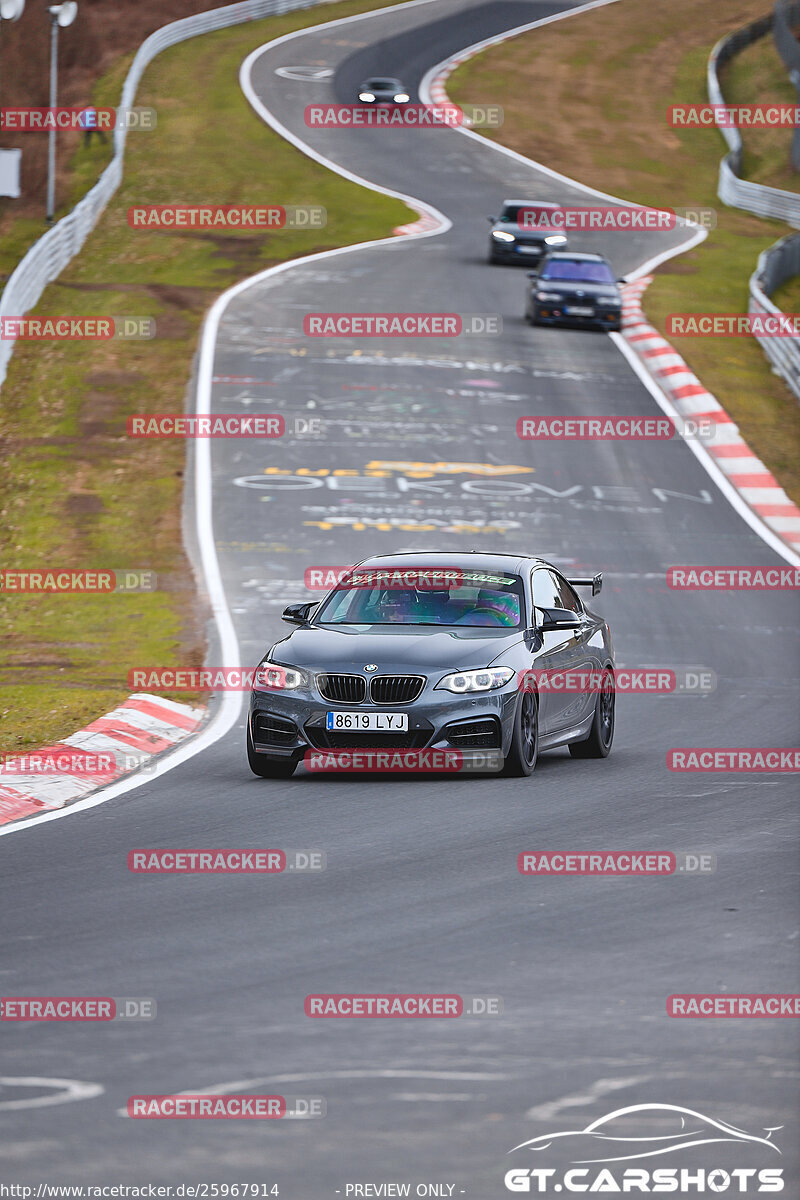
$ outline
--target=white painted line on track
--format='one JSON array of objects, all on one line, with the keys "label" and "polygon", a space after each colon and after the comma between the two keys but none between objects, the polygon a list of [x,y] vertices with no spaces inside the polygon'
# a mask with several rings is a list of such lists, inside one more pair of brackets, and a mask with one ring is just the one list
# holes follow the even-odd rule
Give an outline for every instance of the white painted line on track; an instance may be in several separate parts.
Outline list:
[{"label": "white painted line on track", "polygon": [[50,1106],[93,1098],[103,1093],[105,1089],[101,1084],[59,1078],[37,1077],[9,1077],[1,1076],[0,1087],[23,1088],[27,1087],[57,1089],[54,1094],[25,1099],[7,1100],[0,1100],[0,1111],[11,1111]]}]

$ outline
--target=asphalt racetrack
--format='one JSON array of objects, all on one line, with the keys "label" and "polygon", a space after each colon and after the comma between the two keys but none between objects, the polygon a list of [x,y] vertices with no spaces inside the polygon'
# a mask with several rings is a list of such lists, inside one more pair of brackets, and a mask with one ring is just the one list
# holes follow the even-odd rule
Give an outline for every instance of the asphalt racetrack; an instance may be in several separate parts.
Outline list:
[{"label": "asphalt racetrack", "polygon": [[[3,1033],[0,1176],[56,1183],[275,1183],[289,1200],[326,1200],[369,1181],[453,1184],[455,1196],[500,1200],[508,1166],[533,1164],[516,1145],[553,1129],[574,1129],[614,1108],[648,1102],[683,1105],[758,1135],[773,1126],[782,1157],[752,1146],[695,1148],[691,1168],[780,1166],[797,1181],[796,1024],[789,1020],[673,1020],[665,1014],[669,994],[797,992],[797,777],[676,774],[666,768],[668,749],[683,746],[792,746],[797,741],[798,655],[796,601],[790,592],[672,592],[664,583],[668,566],[691,563],[782,565],[784,560],[748,526],[684,442],[527,442],[515,436],[520,415],[661,415],[614,339],[599,332],[530,328],[522,319],[525,271],[486,263],[487,219],[506,195],[586,203],[587,194],[453,130],[311,130],[303,108],[314,101],[351,103],[369,73],[400,76],[413,94],[428,68],[470,43],[559,10],[556,3],[432,1],[292,38],[267,50],[252,63],[252,88],[279,123],[343,169],[431,205],[453,223],[444,234],[359,248],[284,269],[239,292],[222,315],[214,360],[213,412],[283,412],[290,430],[280,441],[216,440],[211,446],[213,532],[226,596],[245,664],[289,629],[279,619],[284,604],[305,599],[304,570],[403,548],[506,549],[548,557],[568,573],[606,573],[597,608],[610,620],[620,665],[705,666],[718,680],[710,695],[619,697],[614,749],[607,761],[573,761],[564,749],[542,757],[531,779],[297,776],[285,783],[252,777],[244,755],[244,710],[224,738],[172,771],[96,808],[0,838],[4,932],[3,994],[155,996],[156,1022],[10,1025]],[[328,856],[325,872],[270,877],[131,875],[125,861],[132,847],[314,847]],[[717,855],[714,875],[655,879],[523,878],[516,855],[531,849],[676,849]],[[306,1121],[134,1121],[123,1115],[128,1096],[213,1089],[326,1098],[326,1118]],[[448,1020],[310,1020],[303,1010],[309,992],[419,992],[502,998],[502,1016]],[[503,334],[438,338],[308,339],[302,329],[305,312],[499,313]],[[603,250],[621,277],[687,237],[681,233],[590,236],[581,248]],[[279,66],[327,65],[335,74],[313,84],[276,75]],[[63,1080],[95,1086],[66,1101]]]}]

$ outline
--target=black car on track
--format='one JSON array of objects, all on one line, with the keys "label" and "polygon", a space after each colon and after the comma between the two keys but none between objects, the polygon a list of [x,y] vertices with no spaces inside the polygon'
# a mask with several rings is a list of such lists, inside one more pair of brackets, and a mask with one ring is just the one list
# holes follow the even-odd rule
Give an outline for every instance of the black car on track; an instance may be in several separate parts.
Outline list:
[{"label": "black car on track", "polygon": [[530,284],[527,289],[525,319],[533,325],[591,325],[618,332],[621,328],[622,300],[619,283],[609,263],[599,254],[554,251],[545,257],[536,271],[529,273]]},{"label": "black car on track", "polygon": [[[350,569],[320,602],[297,603],[285,608],[283,619],[297,628],[268,649],[256,670],[247,725],[247,752],[250,769],[260,777],[288,778],[308,752],[365,749],[494,750],[505,775],[530,775],[540,751],[567,744],[574,758],[606,757],[614,732],[614,659],[609,625],[580,599],[576,587],[600,591],[603,577],[567,580],[554,566],[534,556],[499,553],[418,551],[371,557]],[[530,672],[591,672],[603,682],[592,692],[556,692],[531,681]]]},{"label": "black car on track", "polygon": [[509,199],[504,201],[499,215],[487,217],[491,225],[488,255],[490,263],[537,263],[546,253],[555,248],[564,249],[568,248],[568,239],[558,219],[563,207],[555,202]]},{"label": "black car on track", "polygon": [[390,77],[370,77],[361,84],[358,91],[358,98],[361,103],[376,106],[387,105],[391,106],[407,104],[410,100],[410,95],[402,82],[398,79]]}]

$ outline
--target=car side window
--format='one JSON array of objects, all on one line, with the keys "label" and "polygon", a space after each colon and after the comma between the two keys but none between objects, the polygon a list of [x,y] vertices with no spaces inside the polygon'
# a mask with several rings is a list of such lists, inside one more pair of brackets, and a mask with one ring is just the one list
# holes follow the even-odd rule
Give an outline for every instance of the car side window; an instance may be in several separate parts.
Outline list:
[{"label": "car side window", "polygon": [[558,608],[562,606],[561,601],[560,591],[554,576],[547,570],[540,568],[534,570],[532,575],[533,603],[536,608]]},{"label": "car side window", "polygon": [[582,605],[577,595],[569,583],[562,576],[554,575],[559,591],[561,597],[559,606],[564,609],[578,613],[582,613],[583,610]]}]

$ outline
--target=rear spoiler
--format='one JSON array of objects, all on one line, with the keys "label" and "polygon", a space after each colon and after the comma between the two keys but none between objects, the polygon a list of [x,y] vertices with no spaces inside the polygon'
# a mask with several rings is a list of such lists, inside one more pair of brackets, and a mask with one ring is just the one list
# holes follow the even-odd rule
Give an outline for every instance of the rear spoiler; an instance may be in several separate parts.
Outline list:
[{"label": "rear spoiler", "polygon": [[574,587],[591,587],[592,591],[592,597],[598,594],[602,591],[603,578],[603,574],[599,573],[590,578],[572,578],[567,581]]}]

